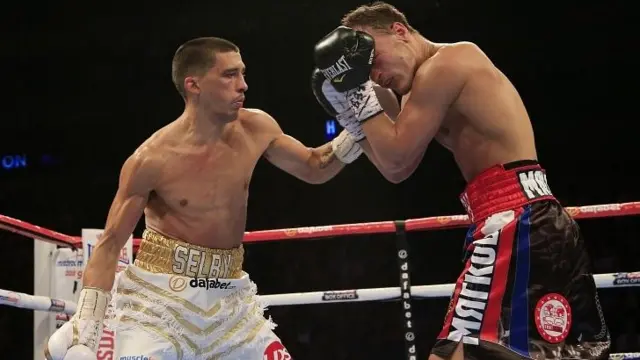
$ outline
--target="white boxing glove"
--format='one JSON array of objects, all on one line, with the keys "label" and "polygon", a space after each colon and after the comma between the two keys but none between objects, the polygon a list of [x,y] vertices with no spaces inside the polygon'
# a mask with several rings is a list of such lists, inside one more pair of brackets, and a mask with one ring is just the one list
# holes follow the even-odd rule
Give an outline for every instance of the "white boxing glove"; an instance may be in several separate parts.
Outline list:
[{"label": "white boxing glove", "polygon": [[357,143],[355,138],[349,131],[345,129],[335,138],[331,142],[333,153],[342,163],[349,164],[357,159],[363,152],[361,146]]},{"label": "white boxing glove", "polygon": [[106,310],[111,298],[111,294],[101,289],[86,287],[81,290],[77,310],[74,316],[51,336],[45,346],[45,356],[47,360],[96,360],[96,352],[102,335]]}]

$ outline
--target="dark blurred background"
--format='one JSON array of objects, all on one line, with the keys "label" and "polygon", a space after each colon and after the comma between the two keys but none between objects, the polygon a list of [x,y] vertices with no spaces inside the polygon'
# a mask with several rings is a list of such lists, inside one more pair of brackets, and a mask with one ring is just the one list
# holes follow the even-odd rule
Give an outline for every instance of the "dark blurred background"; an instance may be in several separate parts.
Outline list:
[{"label": "dark blurred background", "polygon": [[[1,14],[3,104],[0,108],[0,213],[76,236],[82,228],[102,228],[114,193],[121,163],[145,138],[181,114],[184,104],[170,81],[170,61],[175,50],[183,41],[200,36],[223,36],[239,45],[248,70],[247,107],[262,108],[274,116],[286,132],[312,147],[326,142],[326,116],[309,89],[313,44],[336,26],[342,14],[362,3],[351,0],[326,2],[222,2],[196,1],[183,2],[96,2],[6,3]],[[540,160],[547,169],[551,190],[567,206],[640,200],[637,166],[636,83],[637,58],[634,54],[631,2],[622,0],[583,2],[446,1],[402,1],[392,1],[424,36],[436,42],[471,41],[477,43],[512,80],[523,97],[533,121]],[[363,157],[325,185],[307,185],[262,160],[257,166],[250,189],[248,230],[398,219],[463,213],[457,197],[465,184],[450,155],[437,144],[432,145],[414,176],[399,185],[387,183]],[[398,276],[392,234],[247,245],[246,267],[263,294],[397,285]],[[276,331],[296,359],[401,359],[404,345],[399,302],[291,306],[272,308],[269,313],[279,325]],[[634,217],[580,221],[598,273],[639,270],[638,219]],[[410,233],[413,284],[452,283],[461,269],[461,250],[464,230]],[[614,341],[614,351],[638,351],[638,291],[630,288],[599,291]],[[0,288],[33,293],[33,241],[12,234],[0,233],[5,255],[0,266]],[[13,354],[15,359],[30,359],[32,352],[32,312],[0,306],[0,354]],[[414,301],[420,357],[425,359],[441,324],[448,299]],[[14,156],[26,157],[26,167],[3,166]],[[139,237],[145,223],[141,221],[134,235]]]}]

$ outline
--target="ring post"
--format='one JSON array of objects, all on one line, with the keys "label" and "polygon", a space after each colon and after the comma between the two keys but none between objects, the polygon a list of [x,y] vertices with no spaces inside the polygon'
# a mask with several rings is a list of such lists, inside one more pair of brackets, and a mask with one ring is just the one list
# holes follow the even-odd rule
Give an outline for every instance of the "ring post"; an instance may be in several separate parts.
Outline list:
[{"label": "ring post", "polygon": [[409,251],[408,242],[406,236],[406,230],[405,221],[394,221],[396,238],[397,257],[400,279],[400,292],[402,305],[403,317],[406,358],[408,360],[416,360],[418,359],[413,326],[411,297],[411,285],[409,259]]}]

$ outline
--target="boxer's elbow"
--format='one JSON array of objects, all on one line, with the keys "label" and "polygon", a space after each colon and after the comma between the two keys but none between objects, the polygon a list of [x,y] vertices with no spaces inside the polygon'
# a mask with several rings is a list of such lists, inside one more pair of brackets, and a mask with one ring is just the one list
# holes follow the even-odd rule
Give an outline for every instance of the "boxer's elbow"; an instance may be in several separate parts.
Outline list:
[{"label": "boxer's elbow", "polygon": [[407,166],[407,157],[401,154],[388,152],[384,158],[380,158],[381,164],[386,171],[387,174],[393,174],[388,176],[395,178],[396,179],[400,177],[398,174],[402,174]]},{"label": "boxer's elbow", "polygon": [[[412,175],[418,166],[423,156],[409,156],[409,154],[402,154],[402,153],[395,156],[387,158],[383,165],[384,170],[383,174],[387,180],[395,184],[399,183],[404,181]],[[424,150],[423,152],[420,154],[424,154]]]},{"label": "boxer's elbow", "polygon": [[329,181],[333,176],[329,176],[325,174],[324,174],[320,171],[313,171],[307,175],[299,178],[309,184],[316,185],[324,184],[325,183]]},{"label": "boxer's elbow", "polygon": [[314,161],[309,161],[305,166],[299,167],[293,171],[289,171],[290,175],[291,174],[300,180],[309,184],[317,185],[318,184],[322,184],[328,181],[332,177],[325,171]]}]

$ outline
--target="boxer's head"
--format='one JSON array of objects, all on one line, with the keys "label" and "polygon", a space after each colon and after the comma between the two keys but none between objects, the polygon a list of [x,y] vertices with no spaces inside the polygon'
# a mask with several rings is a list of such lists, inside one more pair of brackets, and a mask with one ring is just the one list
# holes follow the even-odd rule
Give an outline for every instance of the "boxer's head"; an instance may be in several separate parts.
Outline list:
[{"label": "boxer's head", "polygon": [[385,87],[390,88],[400,94],[405,94],[409,91],[416,71],[420,64],[417,56],[417,52],[413,43],[418,32],[408,24],[405,15],[389,4],[382,2],[376,2],[370,5],[363,5],[348,13],[342,18],[342,25],[366,32],[375,39],[375,56],[370,78],[379,85]]},{"label": "boxer's head", "polygon": [[248,87],[244,76],[245,66],[242,60],[238,47],[229,41],[220,38],[210,37],[204,37],[190,40],[179,47],[174,56],[172,64],[172,79],[178,91],[187,103],[195,103],[214,113],[224,115],[232,115],[238,111],[244,100],[244,94]]}]

